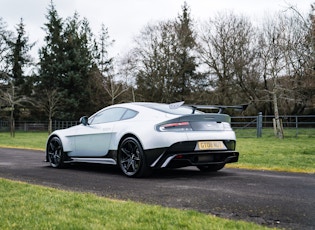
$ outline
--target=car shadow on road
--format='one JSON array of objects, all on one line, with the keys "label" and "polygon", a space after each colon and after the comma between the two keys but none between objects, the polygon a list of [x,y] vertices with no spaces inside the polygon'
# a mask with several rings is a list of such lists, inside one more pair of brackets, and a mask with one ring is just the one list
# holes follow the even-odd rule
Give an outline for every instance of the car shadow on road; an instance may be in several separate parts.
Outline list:
[{"label": "car shadow on road", "polygon": [[152,179],[164,179],[169,178],[167,179],[192,178],[200,178],[198,179],[213,177],[224,177],[229,176],[234,173],[227,171],[223,169],[219,171],[215,172],[201,172],[201,171],[194,167],[184,167],[186,168],[172,169],[166,169],[153,171],[152,175],[149,177]]},{"label": "car shadow on road", "polygon": [[[225,169],[215,172],[203,172],[199,170],[195,167],[184,167],[186,168],[165,169],[153,170],[149,176],[142,178],[137,178],[144,180],[148,179],[152,180],[167,179],[174,179],[193,178],[200,179],[212,177],[224,177],[233,175],[235,173]],[[126,177],[117,166],[111,165],[98,164],[88,163],[77,163],[71,164],[60,170],[65,170],[78,171],[88,173],[93,173],[110,175],[117,176]],[[57,170],[49,166],[46,167]]]},{"label": "car shadow on road", "polygon": [[100,173],[113,174],[117,175],[122,174],[120,170],[117,166],[101,164],[87,163],[72,163],[74,164],[69,164],[65,166],[65,167],[61,169],[57,169],[53,168],[50,166],[45,166],[48,168],[55,170],[75,171],[87,172],[96,173]]}]

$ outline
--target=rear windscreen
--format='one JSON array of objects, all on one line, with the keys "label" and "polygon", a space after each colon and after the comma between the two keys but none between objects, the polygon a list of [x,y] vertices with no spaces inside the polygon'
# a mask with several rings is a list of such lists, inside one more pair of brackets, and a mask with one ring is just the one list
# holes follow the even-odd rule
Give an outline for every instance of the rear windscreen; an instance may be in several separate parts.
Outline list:
[{"label": "rear windscreen", "polygon": [[[193,113],[193,109],[191,107],[185,106],[181,106],[175,109],[171,109],[169,105],[167,104],[163,104],[145,103],[141,103],[140,105],[145,107],[153,109],[167,113],[178,115],[184,115],[191,114]],[[194,114],[202,114],[203,112],[196,110],[195,110]]]}]

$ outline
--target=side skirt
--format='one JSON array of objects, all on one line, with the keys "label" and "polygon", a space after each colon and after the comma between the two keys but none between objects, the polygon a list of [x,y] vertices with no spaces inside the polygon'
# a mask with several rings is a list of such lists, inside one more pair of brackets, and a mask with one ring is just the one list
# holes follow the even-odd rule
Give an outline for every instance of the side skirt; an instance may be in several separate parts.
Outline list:
[{"label": "side skirt", "polygon": [[71,158],[70,160],[63,162],[66,163],[91,163],[104,164],[117,165],[117,163],[114,159],[108,158]]}]

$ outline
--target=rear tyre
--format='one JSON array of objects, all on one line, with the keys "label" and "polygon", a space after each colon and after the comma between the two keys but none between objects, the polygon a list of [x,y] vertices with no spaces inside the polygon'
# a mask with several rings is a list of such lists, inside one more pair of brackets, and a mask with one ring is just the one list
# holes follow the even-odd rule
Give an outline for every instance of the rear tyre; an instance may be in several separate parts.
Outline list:
[{"label": "rear tyre", "polygon": [[143,150],[141,145],[137,139],[133,137],[126,137],[121,143],[118,150],[118,163],[121,169],[126,176],[131,177],[141,177],[148,176],[151,172],[150,168],[146,165],[146,162]]},{"label": "rear tyre", "polygon": [[212,165],[207,165],[197,166],[198,169],[203,172],[213,172],[221,170],[223,167],[224,169],[225,164],[216,164]]},{"label": "rear tyre", "polygon": [[65,153],[64,153],[62,144],[61,140],[57,137],[54,137],[50,139],[47,145],[47,158],[53,168],[62,168],[65,166],[64,161],[66,157]]}]

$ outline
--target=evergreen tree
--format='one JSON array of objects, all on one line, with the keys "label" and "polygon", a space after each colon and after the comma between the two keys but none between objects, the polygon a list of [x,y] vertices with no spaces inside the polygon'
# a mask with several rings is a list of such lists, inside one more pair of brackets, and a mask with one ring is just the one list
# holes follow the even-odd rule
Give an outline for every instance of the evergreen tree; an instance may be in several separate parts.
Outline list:
[{"label": "evergreen tree", "polygon": [[32,86],[32,82],[27,80],[28,76],[24,75],[24,67],[31,63],[31,58],[28,53],[34,44],[29,44],[29,38],[25,35],[24,24],[22,18],[18,25],[17,30],[17,36],[14,36],[13,34],[1,32],[1,37],[7,45],[6,48],[5,54],[2,59],[5,63],[5,67],[1,75],[2,85],[0,89],[0,99],[5,107],[9,108],[10,114],[9,118],[10,122],[10,126],[11,136],[15,136],[15,120],[19,118],[20,114],[20,108],[27,102],[31,102],[27,96],[31,92]]},{"label": "evergreen tree", "polygon": [[175,56],[178,67],[178,71],[176,75],[174,80],[176,83],[177,89],[176,94],[181,95],[183,100],[185,99],[189,99],[191,93],[198,79],[202,77],[201,75],[196,73],[197,64],[196,59],[194,55],[194,51],[196,47],[196,37],[192,29],[193,25],[192,20],[190,16],[189,8],[185,2],[182,8],[182,14],[178,16],[178,17],[175,23],[175,31],[178,43],[177,48],[178,49]]},{"label": "evergreen tree", "polygon": [[113,43],[115,41],[110,41],[110,37],[107,29],[104,24],[102,24],[100,33],[99,40],[97,46],[98,46],[98,50],[97,55],[98,53],[97,59],[97,63],[99,67],[101,73],[105,75],[106,74],[113,68],[113,58],[110,58],[108,54],[108,47],[110,47]]},{"label": "evergreen tree", "polygon": [[10,77],[18,95],[30,95],[32,87],[32,82],[28,81],[29,76],[25,76],[23,68],[29,66],[32,61],[31,57],[28,53],[34,45],[29,43],[29,38],[25,34],[25,26],[22,18],[19,24],[18,24],[16,29],[17,33],[17,36],[12,38],[5,38],[8,45],[9,51],[6,57],[7,66],[9,67],[8,74]]},{"label": "evergreen tree", "polygon": [[51,3],[48,10],[48,14],[45,16],[48,21],[43,29],[45,30],[46,34],[44,40],[46,45],[39,50],[39,56],[40,60],[39,65],[39,80],[41,89],[49,90],[49,91],[59,87],[58,81],[62,78],[63,74],[61,70],[64,59],[63,46],[62,36],[63,30],[63,22],[56,11],[55,6]]},{"label": "evergreen tree", "polygon": [[80,20],[78,13],[64,21],[59,16],[53,4],[51,3],[46,17],[48,21],[45,25],[46,36],[45,37],[46,45],[40,49],[40,66],[38,83],[39,87],[39,92],[52,92],[56,90],[61,97],[58,97],[60,101],[58,108],[58,119],[78,119],[80,116],[93,113],[96,109],[91,106],[95,93],[91,90],[94,87],[86,87],[91,85],[91,81],[95,78],[96,66],[94,60],[95,56],[95,42],[87,20],[86,19]]},{"label": "evergreen tree", "polygon": [[7,68],[6,55],[7,54],[9,49],[8,45],[6,41],[10,37],[11,33],[7,30],[7,25],[5,21],[0,17],[0,79],[2,79],[4,74],[7,72]]},{"label": "evergreen tree", "polygon": [[[43,28],[46,33],[44,40],[46,44],[39,51],[39,72],[37,81],[36,93],[36,97],[40,99],[38,105],[42,111],[45,111],[49,117],[49,124],[52,120],[51,116],[56,114],[58,110],[61,111],[58,106],[51,107],[50,104],[61,104],[61,96],[58,96],[60,91],[60,85],[59,83],[62,78],[64,74],[62,68],[62,63],[64,59],[62,36],[63,30],[63,20],[59,16],[52,1],[48,9],[48,14],[46,15],[47,23],[45,23]],[[46,111],[46,108],[49,108],[49,111]]]},{"label": "evergreen tree", "polygon": [[89,75],[93,65],[93,60],[91,50],[89,46],[90,30],[86,21],[80,21],[76,13],[73,18],[69,19],[66,25],[63,36],[64,46],[64,51],[65,58],[63,62],[62,68],[65,75],[61,80],[60,85],[62,89],[62,93],[66,107],[64,111],[64,117],[75,119],[83,115],[90,113],[89,103],[91,98],[91,93],[86,86],[89,81]]}]

